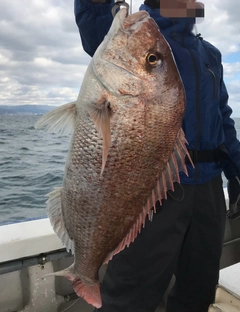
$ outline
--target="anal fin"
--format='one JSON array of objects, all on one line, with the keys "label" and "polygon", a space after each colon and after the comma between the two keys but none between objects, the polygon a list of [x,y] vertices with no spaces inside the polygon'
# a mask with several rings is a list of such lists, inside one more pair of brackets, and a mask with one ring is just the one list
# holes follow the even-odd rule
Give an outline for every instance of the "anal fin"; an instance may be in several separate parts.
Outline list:
[{"label": "anal fin", "polygon": [[70,239],[64,224],[61,207],[61,192],[62,188],[58,187],[48,194],[46,195],[49,197],[47,201],[47,212],[53,229],[61,240],[65,247],[66,247],[67,251],[71,250],[72,254],[74,254],[74,245],[72,240]]}]

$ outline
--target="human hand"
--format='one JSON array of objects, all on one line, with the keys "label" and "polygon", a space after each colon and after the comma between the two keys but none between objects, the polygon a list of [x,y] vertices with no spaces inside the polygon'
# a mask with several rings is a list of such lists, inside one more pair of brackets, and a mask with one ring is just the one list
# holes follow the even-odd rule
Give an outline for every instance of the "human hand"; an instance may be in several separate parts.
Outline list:
[{"label": "human hand", "polygon": [[227,218],[231,219],[235,219],[240,218],[240,180],[238,176],[236,176],[236,177],[229,179],[227,186],[228,193],[229,197],[229,209],[227,212]]}]

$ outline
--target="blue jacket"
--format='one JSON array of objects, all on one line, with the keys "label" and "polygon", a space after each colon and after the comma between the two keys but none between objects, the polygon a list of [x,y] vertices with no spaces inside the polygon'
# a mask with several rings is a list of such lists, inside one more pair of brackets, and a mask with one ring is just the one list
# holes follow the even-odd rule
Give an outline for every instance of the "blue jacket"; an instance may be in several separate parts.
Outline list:
[{"label": "blue jacket", "polygon": [[[200,37],[193,34],[194,19],[187,18],[171,19],[161,17],[159,13],[159,9],[153,9],[145,5],[141,5],[140,10],[146,10],[159,26],[160,30],[170,45],[181,76],[183,81],[186,93],[186,110],[182,126],[189,144],[188,149],[195,150],[212,150],[224,144],[235,167],[229,162],[203,162],[196,164],[194,169],[191,165],[188,165],[189,176],[187,177],[184,173],[180,172],[181,182],[185,184],[197,184],[204,183],[215,177],[219,176],[223,170],[228,179],[238,174],[236,167],[240,169],[240,144],[236,136],[236,131],[234,126],[234,122],[230,117],[232,111],[228,104],[228,94],[223,79],[223,70],[221,60],[221,54],[218,49]],[[95,4],[88,0],[75,0],[75,12],[76,22],[78,26],[84,50],[91,56],[92,56],[108,31],[112,21],[111,10],[113,3]]]}]

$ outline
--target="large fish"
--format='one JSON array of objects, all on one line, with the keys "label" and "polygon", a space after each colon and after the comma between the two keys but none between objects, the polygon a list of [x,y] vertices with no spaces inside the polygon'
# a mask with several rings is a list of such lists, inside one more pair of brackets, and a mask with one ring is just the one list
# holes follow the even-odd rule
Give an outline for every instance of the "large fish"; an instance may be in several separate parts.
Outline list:
[{"label": "large fish", "polygon": [[187,153],[185,137],[181,127],[185,106],[185,97],[184,88],[170,48],[153,19],[144,10],[128,16],[126,9],[121,9],[115,17],[108,33],[94,55],[88,67],[76,102],[63,105],[42,117],[35,127],[47,126],[49,130],[73,131],[72,140],[66,164],[63,185],[49,194],[47,209],[52,226],[67,248],[74,253],[74,265],[56,274],[65,276],[72,281],[75,292],[89,303],[98,308],[102,305],[99,287],[98,271],[102,264],[107,262],[117,253],[134,241],[144,224],[146,217],[151,215],[157,201],[166,198],[166,191],[173,188],[173,181],[179,181],[178,171],[183,170],[186,174],[185,157]]}]

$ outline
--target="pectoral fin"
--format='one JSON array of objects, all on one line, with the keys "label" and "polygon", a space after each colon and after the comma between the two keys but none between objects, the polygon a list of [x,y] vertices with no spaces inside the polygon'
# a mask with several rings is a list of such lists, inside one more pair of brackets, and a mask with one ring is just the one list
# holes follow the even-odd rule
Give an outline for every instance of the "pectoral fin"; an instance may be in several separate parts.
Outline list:
[{"label": "pectoral fin", "polygon": [[91,106],[90,115],[94,123],[97,130],[102,137],[103,139],[103,148],[102,163],[101,174],[103,173],[107,159],[109,149],[111,142],[110,120],[111,116],[111,111],[110,104],[107,100],[101,105],[95,105]]}]

